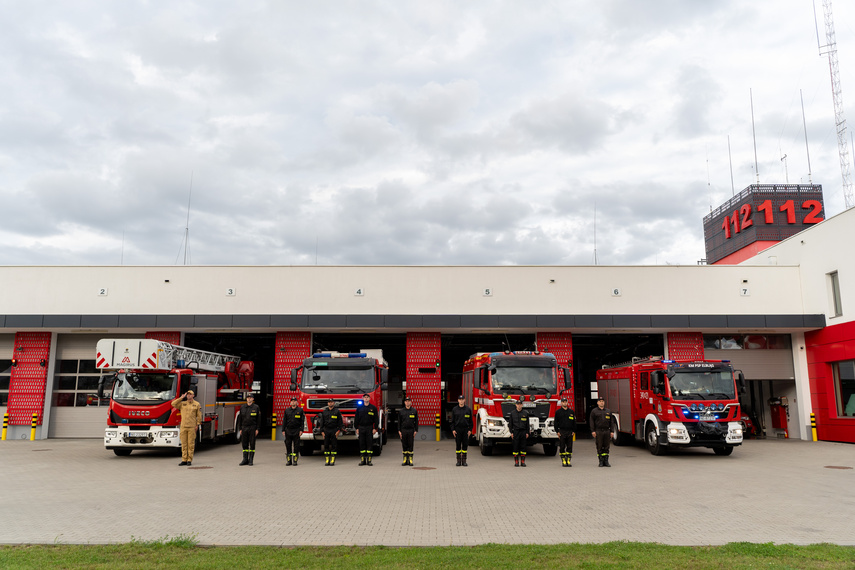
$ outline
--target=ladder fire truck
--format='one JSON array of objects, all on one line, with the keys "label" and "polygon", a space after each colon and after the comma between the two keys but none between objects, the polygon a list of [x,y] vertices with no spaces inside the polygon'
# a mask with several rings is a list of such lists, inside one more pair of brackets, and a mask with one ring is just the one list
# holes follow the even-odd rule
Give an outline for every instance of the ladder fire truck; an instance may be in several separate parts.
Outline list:
[{"label": "ladder fire truck", "polygon": [[323,437],[316,425],[316,418],[331,399],[335,400],[335,405],[341,412],[344,425],[339,441],[357,441],[354,419],[357,407],[363,405],[362,395],[367,393],[380,413],[378,433],[374,435],[373,456],[379,456],[382,452],[382,446],[386,443],[387,411],[385,407],[385,392],[388,388],[388,365],[380,349],[363,350],[358,353],[327,352],[314,354],[291,371],[291,391],[297,390],[300,405],[304,411],[304,426],[301,438],[300,452],[302,456],[310,455],[322,445]]},{"label": "ladder fire truck", "polygon": [[[555,356],[550,353],[525,351],[509,352],[475,353],[464,363],[462,386],[466,404],[471,407],[475,416],[473,437],[477,440],[482,455],[492,455],[494,446],[498,443],[512,443],[509,427],[509,418],[517,400],[524,399],[523,408],[529,413],[531,434],[527,444],[532,445],[542,443],[545,455],[554,456],[557,450],[558,435],[554,428],[554,414],[559,395],[565,392],[573,393],[572,378],[569,367],[560,367]],[[558,368],[563,372],[563,384],[559,377]]]},{"label": "ladder fire truck", "polygon": [[203,422],[200,433],[201,440],[215,441],[224,436],[235,437],[235,423],[238,407],[251,389],[254,373],[254,363],[237,357],[187,348],[151,339],[101,339],[96,346],[96,367],[102,371],[98,393],[101,398],[108,383],[111,396],[104,440],[106,449],[112,449],[117,456],[128,456],[134,449],[180,448],[179,434],[180,414],[170,403],[191,388],[202,408]]},{"label": "ladder fire truck", "polygon": [[734,371],[729,361],[719,360],[668,360],[652,356],[612,366],[603,366],[596,374],[599,396],[604,398],[606,407],[612,411],[612,440],[617,446],[633,441],[642,441],[653,455],[662,455],[668,450],[692,447],[709,447],[717,455],[728,456],[743,440],[743,429],[737,392],[745,392],[743,372]]}]

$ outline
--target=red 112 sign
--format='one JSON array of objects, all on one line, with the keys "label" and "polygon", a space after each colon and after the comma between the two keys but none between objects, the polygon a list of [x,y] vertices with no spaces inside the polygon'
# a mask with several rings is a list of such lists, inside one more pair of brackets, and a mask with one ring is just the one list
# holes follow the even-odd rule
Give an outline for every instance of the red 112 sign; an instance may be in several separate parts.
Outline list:
[{"label": "red 112 sign", "polygon": [[[722,228],[725,233],[725,238],[728,239],[746,229],[754,224],[752,208],[752,204],[743,204],[740,208],[722,220]],[[802,224],[814,224],[824,220],[821,216],[822,208],[821,202],[817,200],[806,200],[801,205],[801,210],[807,211],[801,221]],[[774,224],[776,214],[771,200],[767,199],[757,206],[757,213],[762,212],[764,216],[763,222],[768,225]],[[785,216],[786,224],[796,224],[795,202],[790,198],[776,209]]]}]

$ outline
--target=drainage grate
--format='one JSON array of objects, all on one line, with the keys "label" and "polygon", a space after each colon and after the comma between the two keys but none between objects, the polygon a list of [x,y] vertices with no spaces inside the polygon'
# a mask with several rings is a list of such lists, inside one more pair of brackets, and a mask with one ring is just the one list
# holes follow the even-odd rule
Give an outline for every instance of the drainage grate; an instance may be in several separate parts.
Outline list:
[{"label": "drainage grate", "polygon": [[413,467],[414,470],[434,470],[437,468],[431,467]]},{"label": "drainage grate", "polygon": [[210,466],[202,466],[194,467],[192,466],[187,469],[191,470],[210,469],[214,467]]},{"label": "drainage grate", "polygon": [[853,469],[853,467],[843,466],[836,466],[828,465],[830,466],[825,466],[825,468],[832,469],[842,469],[844,470],[849,469]]}]

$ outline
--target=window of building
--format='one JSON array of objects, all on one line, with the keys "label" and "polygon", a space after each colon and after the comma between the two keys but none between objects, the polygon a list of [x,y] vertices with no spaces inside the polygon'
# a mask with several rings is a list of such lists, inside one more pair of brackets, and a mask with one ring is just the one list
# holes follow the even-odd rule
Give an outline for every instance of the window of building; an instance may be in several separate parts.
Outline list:
[{"label": "window of building", "polygon": [[757,334],[750,334],[748,335],[704,335],[704,347],[708,349],[713,349],[758,350],[787,350],[791,348],[790,335],[772,334],[767,335]]},{"label": "window of building", "polygon": [[838,417],[855,417],[855,360],[851,360],[833,363],[833,368]]},{"label": "window of building", "polygon": [[11,378],[12,363],[10,359],[0,359],[0,406],[7,406],[8,404],[9,390]]},{"label": "window of building", "polygon": [[95,366],[95,360],[58,360],[56,366],[52,403],[53,406],[70,407],[89,407],[106,406],[109,402],[109,396],[99,400],[97,393],[100,374]]},{"label": "window of building", "polygon": [[833,317],[842,316],[843,313],[842,308],[840,286],[838,272],[836,271],[828,274],[830,283],[832,305]]}]

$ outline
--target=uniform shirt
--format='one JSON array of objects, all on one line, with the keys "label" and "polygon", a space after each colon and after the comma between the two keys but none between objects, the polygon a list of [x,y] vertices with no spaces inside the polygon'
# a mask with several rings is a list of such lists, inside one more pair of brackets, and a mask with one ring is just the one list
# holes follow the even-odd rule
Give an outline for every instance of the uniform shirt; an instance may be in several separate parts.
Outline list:
[{"label": "uniform shirt", "polygon": [[576,423],[574,410],[569,407],[565,410],[563,407],[559,407],[556,411],[554,417],[554,426],[557,432],[566,433],[572,432],[575,428]]},{"label": "uniform shirt", "polygon": [[451,422],[452,430],[459,432],[471,432],[473,428],[472,410],[467,405],[461,406],[458,405],[453,408]]},{"label": "uniform shirt", "polygon": [[180,397],[172,401],[172,406],[177,409],[178,409],[181,416],[181,422],[180,427],[185,428],[196,428],[202,421],[201,405],[195,400],[192,402],[184,400]]},{"label": "uniform shirt", "polygon": [[607,431],[611,429],[611,411],[607,408],[601,409],[598,407],[593,409],[590,415],[590,426],[592,432],[601,431]]},{"label": "uniform shirt", "polygon": [[336,431],[341,430],[343,423],[342,415],[338,408],[334,408],[331,410],[327,407],[319,414],[320,420],[320,427],[328,431]]},{"label": "uniform shirt", "polygon": [[399,419],[398,424],[400,430],[413,430],[418,431],[418,420],[416,408],[412,407],[410,409],[402,408],[399,412]]},{"label": "uniform shirt", "polygon": [[370,403],[367,405],[358,406],[356,412],[354,423],[356,427],[370,427],[377,430],[378,424],[378,408],[374,405]]},{"label": "uniform shirt", "polygon": [[519,433],[530,433],[529,413],[524,410],[517,410],[515,409],[510,412],[509,418],[510,428],[512,432]]},{"label": "uniform shirt", "polygon": [[235,429],[238,430],[244,429],[249,430],[255,430],[259,429],[261,421],[261,414],[260,407],[254,403],[251,405],[245,403],[240,408],[237,419]]},{"label": "uniform shirt", "polygon": [[303,427],[303,411],[299,406],[294,408],[289,407],[285,409],[284,415],[283,428],[290,431],[301,431]]}]

